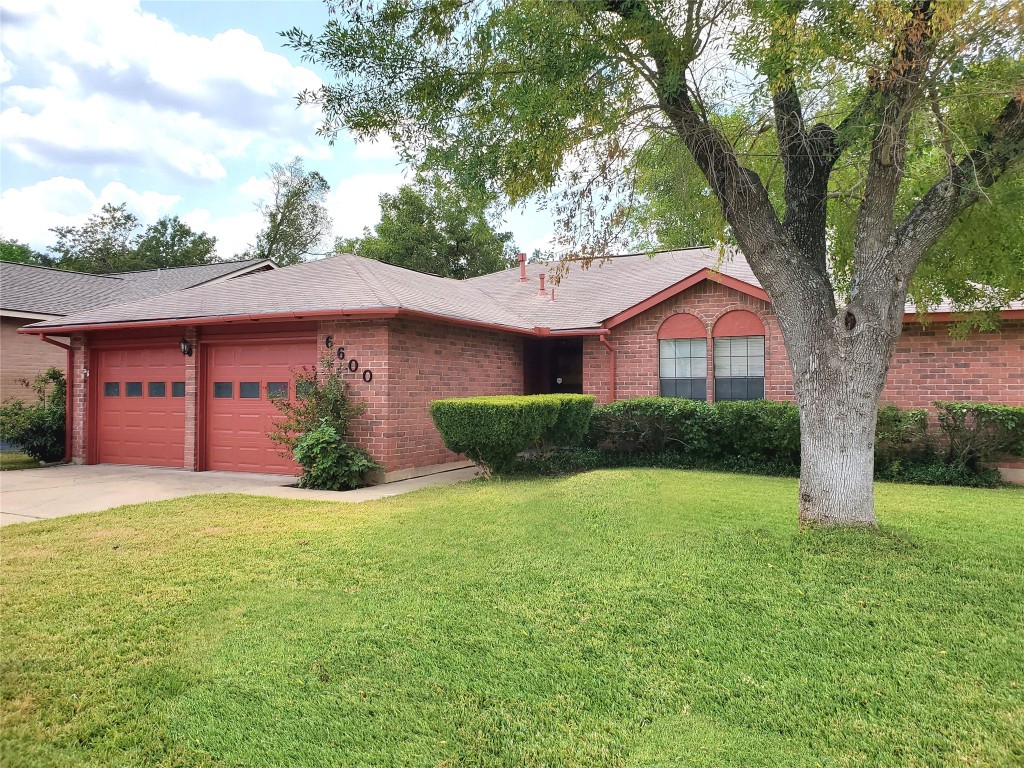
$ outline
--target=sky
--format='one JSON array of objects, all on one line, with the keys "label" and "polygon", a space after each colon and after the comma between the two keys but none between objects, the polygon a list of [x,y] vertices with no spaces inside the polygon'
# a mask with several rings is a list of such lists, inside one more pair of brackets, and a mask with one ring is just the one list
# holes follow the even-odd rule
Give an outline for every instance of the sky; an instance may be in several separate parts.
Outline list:
[{"label": "sky", "polygon": [[[379,220],[378,196],[411,179],[387,141],[357,143],[342,134],[332,146],[314,133],[321,116],[315,107],[297,107],[295,94],[330,81],[330,73],[302,62],[296,53],[282,46],[281,31],[295,26],[318,33],[329,16],[321,0],[0,0],[0,236],[26,242],[41,252],[54,242],[51,227],[82,224],[106,203],[126,203],[145,225],[171,214],[218,238],[218,256],[229,259],[253,242],[262,222],[255,202],[267,198],[269,165],[300,156],[308,170],[318,170],[332,186],[327,202],[337,237],[356,236]],[[543,212],[526,209],[510,212],[501,228],[513,231],[519,249],[529,253],[550,243],[552,222]]]}]

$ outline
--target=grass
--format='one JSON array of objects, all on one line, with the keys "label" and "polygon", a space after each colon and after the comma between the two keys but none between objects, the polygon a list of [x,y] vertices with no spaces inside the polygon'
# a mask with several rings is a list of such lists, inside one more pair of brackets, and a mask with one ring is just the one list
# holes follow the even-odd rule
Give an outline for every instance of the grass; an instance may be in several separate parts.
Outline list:
[{"label": "grass", "polygon": [[2,569],[3,719],[0,735],[4,765],[216,766],[976,766],[1022,765],[1024,752],[1024,494],[1012,489],[974,490],[879,484],[879,532],[796,529],[794,481],[666,470],[620,470],[548,480],[464,484],[356,506],[234,496],[196,497],[4,528]]},{"label": "grass", "polygon": [[26,454],[13,452],[0,452],[0,471],[39,468],[40,464],[38,460],[33,459]]}]

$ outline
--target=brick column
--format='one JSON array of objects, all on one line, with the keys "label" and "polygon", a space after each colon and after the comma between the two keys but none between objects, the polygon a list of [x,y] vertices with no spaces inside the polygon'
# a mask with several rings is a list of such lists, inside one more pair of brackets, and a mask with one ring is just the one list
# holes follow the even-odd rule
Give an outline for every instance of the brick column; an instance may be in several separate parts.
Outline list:
[{"label": "brick column", "polygon": [[90,351],[86,339],[83,335],[73,335],[70,340],[72,351],[71,369],[68,373],[67,385],[72,392],[71,403],[72,410],[71,419],[72,440],[71,445],[71,461],[75,464],[84,464],[87,459],[88,393],[89,389],[88,372]]},{"label": "brick column", "polygon": [[185,424],[183,469],[194,471],[199,469],[199,442],[200,437],[198,428],[199,418],[199,401],[201,394],[199,389],[201,362],[202,357],[199,341],[199,335],[195,327],[191,326],[186,328],[184,337],[192,346],[193,354],[185,358]]}]

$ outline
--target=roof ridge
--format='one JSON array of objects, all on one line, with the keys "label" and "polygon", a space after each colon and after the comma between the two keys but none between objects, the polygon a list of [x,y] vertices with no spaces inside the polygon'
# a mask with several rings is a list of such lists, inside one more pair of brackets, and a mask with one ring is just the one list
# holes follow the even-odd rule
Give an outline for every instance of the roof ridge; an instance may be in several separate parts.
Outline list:
[{"label": "roof ridge", "polygon": [[132,270],[110,274],[115,275],[124,275],[141,274],[155,272],[162,272],[176,270],[223,266],[228,265],[234,265],[253,264],[262,261],[270,262],[270,259],[262,258],[257,259],[239,260],[221,260],[208,264],[182,265],[171,267],[161,267],[145,270]]},{"label": "roof ridge", "polygon": [[[367,287],[377,301],[384,305],[386,305],[384,300],[376,289],[379,288],[389,295],[389,299],[392,305],[397,306],[401,306],[400,301],[386,287],[382,285],[378,277],[369,269],[364,270],[359,262],[360,260],[368,262],[373,261],[378,264],[384,263],[371,259],[367,259],[354,255],[340,255],[341,258],[351,258],[351,268],[357,272],[364,281]],[[326,258],[340,258],[338,256]]]},{"label": "roof ridge", "polygon": [[87,272],[40,265],[27,264],[20,262],[0,260],[0,264],[31,269],[44,270],[69,275],[78,275],[82,276],[118,280],[123,280],[119,275],[126,273],[114,273],[104,274]]}]

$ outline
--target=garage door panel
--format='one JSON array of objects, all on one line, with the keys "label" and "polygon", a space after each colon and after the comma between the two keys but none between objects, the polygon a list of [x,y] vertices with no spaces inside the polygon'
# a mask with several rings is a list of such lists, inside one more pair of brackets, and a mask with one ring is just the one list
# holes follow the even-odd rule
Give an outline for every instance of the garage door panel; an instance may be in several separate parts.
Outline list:
[{"label": "garage door panel", "polygon": [[[101,463],[130,464],[181,467],[184,462],[184,397],[171,397],[172,383],[184,381],[184,359],[176,344],[155,342],[152,348],[102,349],[98,351],[95,375],[99,382],[97,402],[95,460]],[[162,388],[149,385],[162,383],[163,396],[156,395]],[[116,386],[109,392],[107,384]]]},{"label": "garage door panel", "polygon": [[[300,472],[298,465],[287,456],[278,455],[279,448],[270,441],[268,433],[282,416],[268,396],[268,383],[286,382],[289,394],[294,394],[294,376],[304,368],[316,365],[316,343],[312,339],[299,342],[218,344],[208,347],[204,401],[206,410],[206,468],[219,470],[263,472],[294,475]],[[231,397],[215,397],[217,390],[230,393]]]}]

